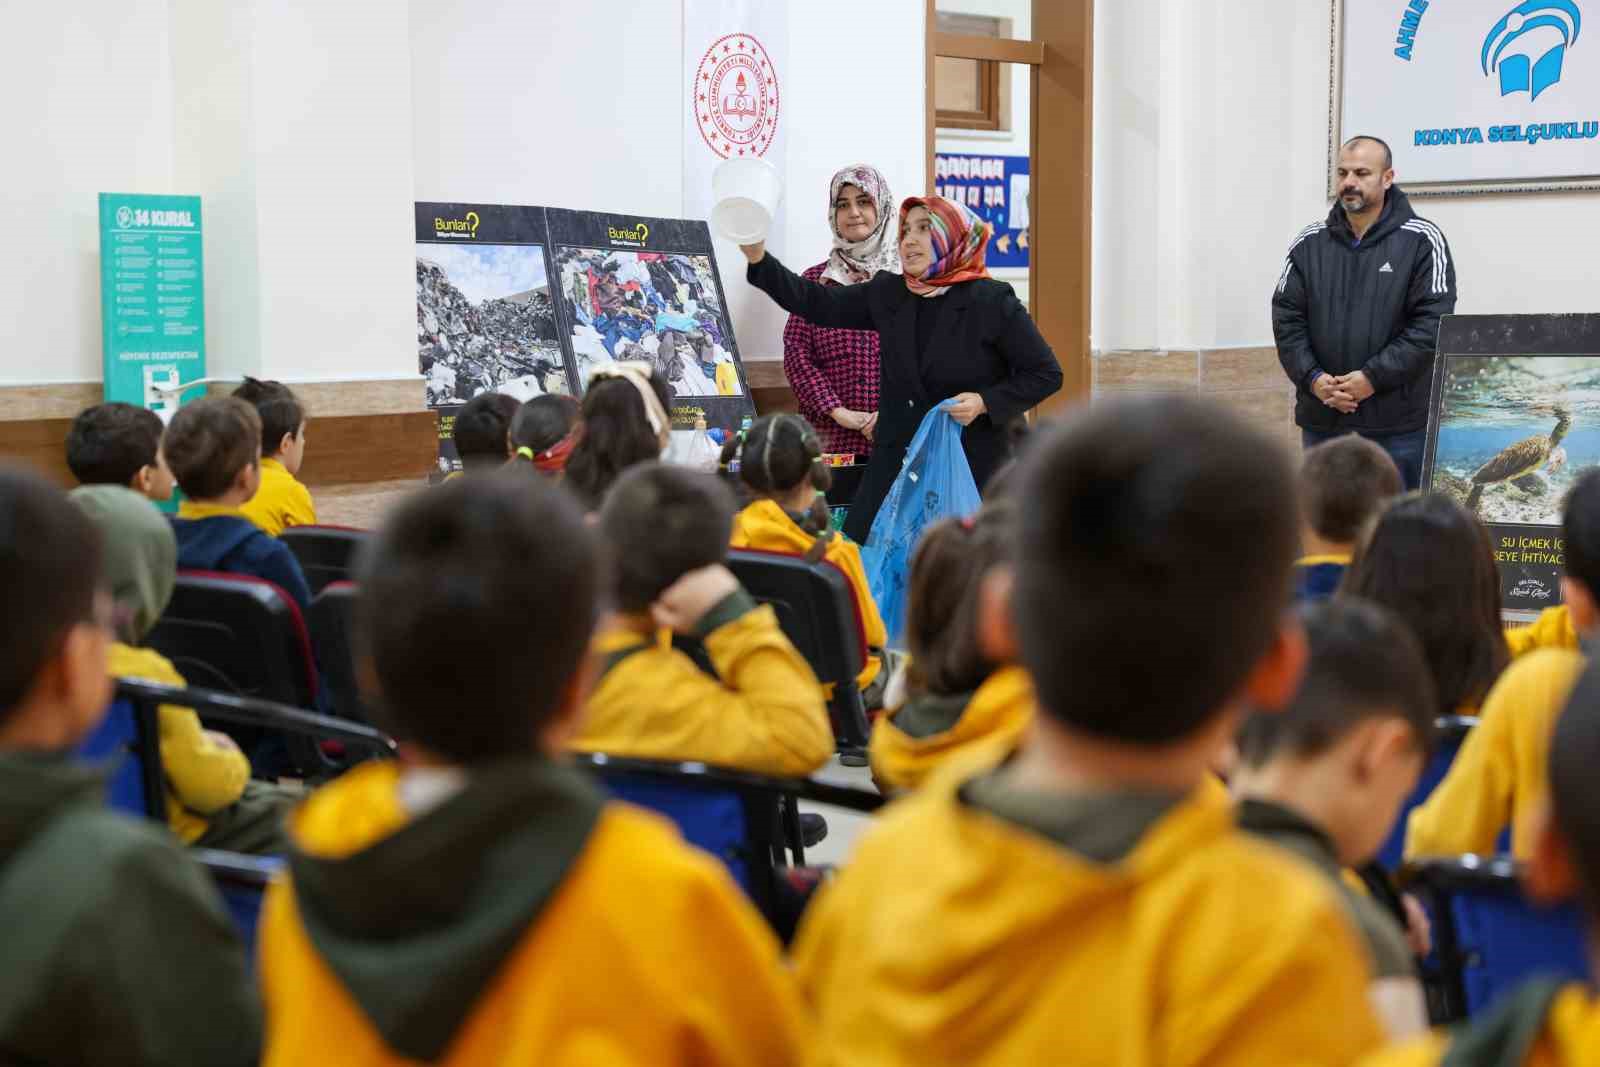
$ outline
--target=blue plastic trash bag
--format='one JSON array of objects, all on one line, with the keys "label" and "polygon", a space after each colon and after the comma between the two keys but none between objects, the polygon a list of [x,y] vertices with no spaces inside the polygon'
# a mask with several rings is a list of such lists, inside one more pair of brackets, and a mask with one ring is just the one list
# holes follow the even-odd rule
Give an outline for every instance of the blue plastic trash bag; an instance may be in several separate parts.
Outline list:
[{"label": "blue plastic trash bag", "polygon": [[870,590],[878,606],[893,647],[903,647],[909,565],[914,550],[925,528],[943,518],[968,516],[978,511],[981,499],[962,446],[962,428],[941,404],[926,414],[908,448],[900,471],[876,516],[862,553]]}]

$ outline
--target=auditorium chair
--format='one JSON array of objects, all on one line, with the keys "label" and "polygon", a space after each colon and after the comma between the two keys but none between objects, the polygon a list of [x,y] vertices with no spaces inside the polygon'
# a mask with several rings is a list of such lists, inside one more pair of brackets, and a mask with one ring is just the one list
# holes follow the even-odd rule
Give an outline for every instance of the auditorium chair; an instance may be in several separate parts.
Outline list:
[{"label": "auditorium chair", "polygon": [[829,706],[830,718],[842,764],[865,767],[868,729],[863,700],[856,679],[867,659],[865,631],[853,590],[843,571],[829,561],[809,562],[797,555],[743,549],[729,551],[727,565],[757,602],[773,606],[782,630],[824,684],[834,686]]},{"label": "auditorium chair", "polygon": [[1396,821],[1377,856],[1377,863],[1387,871],[1398,871],[1403,861],[1403,851],[1407,824],[1412,811],[1426,801],[1448,772],[1466,737],[1477,724],[1477,717],[1450,715],[1438,717],[1435,722],[1437,735],[1435,747],[1413,791],[1403,804]]},{"label": "auditorium chair", "polygon": [[309,622],[310,635],[316,659],[321,668],[321,677],[336,712],[341,717],[361,722],[371,722],[358,686],[351,633],[357,586],[350,581],[335,581],[326,586],[312,600]]},{"label": "auditorium chair", "polygon": [[791,939],[809,890],[797,889],[791,877],[809,883],[800,831],[798,802],[802,799],[861,812],[874,812],[886,802],[879,793],[802,779],[777,779],[695,762],[656,761],[580,753],[573,755],[577,765],[593,774],[612,797],[656,812],[674,821],[685,840],[721,861],[784,942]]},{"label": "auditorium chair", "polygon": [[356,554],[370,537],[370,531],[335,525],[310,525],[285,528],[278,539],[289,548],[299,563],[313,596],[334,582],[352,580]]},{"label": "auditorium chair", "polygon": [[1576,902],[1547,908],[1529,901],[1521,890],[1514,861],[1504,857],[1463,856],[1415,861],[1401,869],[1401,886],[1418,895],[1429,912],[1440,980],[1437,988],[1430,991],[1430,1013],[1435,1024],[1469,1018],[1526,979],[1541,975],[1590,981],[1585,920]]},{"label": "auditorium chair", "polygon": [[255,971],[257,931],[264,894],[271,880],[283,867],[283,859],[275,857],[263,857],[210,849],[192,849],[189,854],[205,868],[220,894],[244,946],[251,971]]}]

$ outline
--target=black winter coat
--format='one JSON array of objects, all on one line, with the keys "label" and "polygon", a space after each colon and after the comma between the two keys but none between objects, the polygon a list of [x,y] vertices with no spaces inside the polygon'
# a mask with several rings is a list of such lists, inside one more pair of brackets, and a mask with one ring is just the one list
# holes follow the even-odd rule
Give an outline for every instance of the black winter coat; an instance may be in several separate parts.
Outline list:
[{"label": "black winter coat", "polygon": [[[963,448],[980,491],[1007,455],[1006,424],[1059,390],[1064,379],[1055,357],[1009,284],[986,278],[956,284],[943,296],[925,299],[909,291],[902,276],[882,271],[864,284],[826,287],[793,274],[770,253],[747,269],[747,280],[786,310],[818,326],[876,330],[880,340],[880,402],[873,451],[861,485],[850,509],[844,533],[864,544],[879,507],[901,469],[905,451],[924,416],[936,405],[964,391],[981,394],[988,410],[962,431]],[[927,351],[917,351],[917,315],[931,313],[937,315]]]},{"label": "black winter coat", "polygon": [[[1358,244],[1341,207],[1336,201],[1326,220],[1302,231],[1292,244],[1272,300],[1272,318],[1280,362],[1297,389],[1296,421],[1300,427],[1320,432],[1358,431],[1372,437],[1415,431],[1426,427],[1434,357],[1441,316],[1453,313],[1457,297],[1455,271],[1448,244],[1438,227],[1415,214],[1407,196],[1397,187],[1390,188],[1381,217]],[[1347,416],[1322,403],[1309,388],[1320,372],[1341,375],[1364,370],[1376,393]]]}]

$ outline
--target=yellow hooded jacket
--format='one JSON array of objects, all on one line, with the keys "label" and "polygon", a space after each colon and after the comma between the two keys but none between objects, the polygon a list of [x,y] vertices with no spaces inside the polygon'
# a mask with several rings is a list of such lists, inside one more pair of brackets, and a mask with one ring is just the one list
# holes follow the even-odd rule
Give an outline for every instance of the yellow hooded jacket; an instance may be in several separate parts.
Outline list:
[{"label": "yellow hooded jacket", "polygon": [[1595,1051],[1600,1048],[1600,1004],[1580,982],[1560,987],[1548,981],[1533,981],[1492,1008],[1487,1015],[1456,1031],[1440,1031],[1360,1060],[1360,1067],[1586,1067],[1595,1062]]},{"label": "yellow hooded jacket", "polygon": [[[735,518],[730,547],[804,556],[813,546],[817,538],[803,530],[774,500],[764,499],[748,505]],[[869,587],[858,546],[840,534],[834,534],[825,547],[822,558],[842,571],[853,589],[867,649],[883,649],[887,644],[887,631]],[[857,678],[858,686],[864,690],[876,679],[882,668],[881,656],[868,653],[865,665]]]},{"label": "yellow hooded jacket", "polygon": [[1034,718],[1035,707],[1032,680],[1024,668],[1012,666],[996,670],[975,692],[946,698],[916,698],[878,718],[871,735],[869,753],[873,775],[881,788],[897,790],[918,788],[929,775],[958,754],[990,741],[1012,751]]},{"label": "yellow hooded jacket", "polygon": [[791,1065],[799,1063],[804,1016],[774,937],[717,863],[684,845],[670,825],[642,811],[609,802],[574,769],[537,761],[475,771],[462,791],[413,819],[400,800],[400,776],[393,764],[368,763],[314,794],[293,818],[289,876],[268,889],[258,950],[267,1024],[265,1065],[336,1063],[349,1067],[385,1067],[423,1061],[449,1065]]},{"label": "yellow hooded jacket", "polygon": [[1477,725],[1467,735],[1445,778],[1424,803],[1411,812],[1404,851],[1407,858],[1493,853],[1500,831],[1510,824],[1512,851],[1519,860],[1530,857],[1537,818],[1547,792],[1546,769],[1550,740],[1556,722],[1586,664],[1585,656],[1562,649],[1543,649],[1528,653],[1508,667],[1486,698]]},{"label": "yellow hooded jacket", "polygon": [[1531,624],[1506,630],[1505,636],[1513,658],[1521,657],[1527,653],[1542,648],[1557,648],[1577,651],[1580,647],[1579,637],[1571,620],[1570,611],[1565,604],[1543,610]]},{"label": "yellow hooded jacket", "polygon": [[1098,1067],[1261,1067],[1268,1064],[1341,1067],[1381,1043],[1380,1025],[1368,1001],[1365,953],[1331,890],[1297,859],[1233,830],[1228,799],[1207,788],[1177,802],[1145,829],[1124,858],[1103,864],[968,803],[971,766],[965,762],[935,777],[880,820],[804,919],[794,954],[803,989],[819,1019],[816,1065],[1083,1064]]},{"label": "yellow hooded jacket", "polygon": [[317,518],[314,504],[308,489],[275,458],[265,456],[260,463],[260,484],[254,497],[238,509],[242,514],[267,534],[276,537],[287,527],[317,524]]}]

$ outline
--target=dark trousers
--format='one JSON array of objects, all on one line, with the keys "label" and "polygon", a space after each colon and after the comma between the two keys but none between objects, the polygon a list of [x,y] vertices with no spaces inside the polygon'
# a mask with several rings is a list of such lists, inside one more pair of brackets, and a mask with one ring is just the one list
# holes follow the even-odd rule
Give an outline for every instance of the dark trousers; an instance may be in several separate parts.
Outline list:
[{"label": "dark trousers", "polygon": [[[1398,467],[1407,491],[1420,488],[1426,440],[1426,428],[1396,435],[1374,436],[1366,434],[1361,435],[1382,447],[1391,457]],[[1307,449],[1344,435],[1302,429],[1303,446]]]}]

